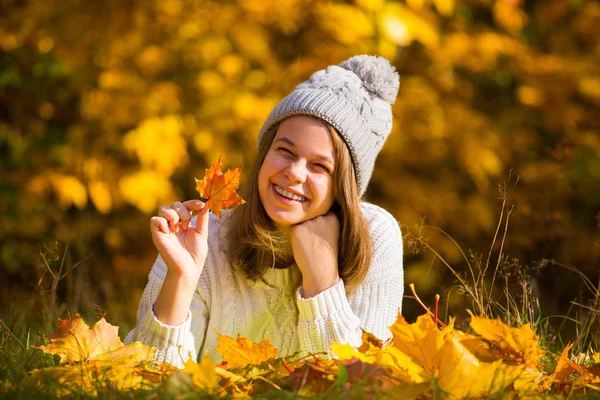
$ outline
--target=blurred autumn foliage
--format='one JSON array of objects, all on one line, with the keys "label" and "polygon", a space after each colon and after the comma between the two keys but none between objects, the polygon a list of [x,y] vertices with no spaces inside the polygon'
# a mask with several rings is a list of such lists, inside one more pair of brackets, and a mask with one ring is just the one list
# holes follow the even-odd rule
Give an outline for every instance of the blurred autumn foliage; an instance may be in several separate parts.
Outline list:
[{"label": "blurred autumn foliage", "polygon": [[[99,305],[122,327],[131,326],[141,289],[156,253],[149,236],[149,217],[160,205],[195,197],[193,178],[223,155],[229,166],[252,165],[259,127],[275,103],[313,72],[360,53],[381,54],[394,64],[402,76],[399,98],[394,105],[394,129],[379,159],[366,198],[389,209],[404,226],[424,223],[443,229],[464,248],[487,255],[501,210],[498,188],[514,169],[521,179],[507,202],[512,209],[504,251],[521,261],[551,294],[549,301],[570,300],[580,293],[567,271],[556,267],[540,273],[532,269],[543,259],[555,259],[576,266],[597,279],[600,253],[600,3],[590,0],[432,0],[331,2],[302,0],[199,1],[195,0],[93,1],[0,0],[0,290],[1,314],[36,290],[41,294],[55,290],[54,305],[78,309]],[[422,293],[441,293],[455,282],[428,254],[413,255],[406,249],[406,282],[416,282]],[[450,240],[433,235],[429,243],[461,270],[461,254]],[[549,303],[549,313],[559,306]]]}]

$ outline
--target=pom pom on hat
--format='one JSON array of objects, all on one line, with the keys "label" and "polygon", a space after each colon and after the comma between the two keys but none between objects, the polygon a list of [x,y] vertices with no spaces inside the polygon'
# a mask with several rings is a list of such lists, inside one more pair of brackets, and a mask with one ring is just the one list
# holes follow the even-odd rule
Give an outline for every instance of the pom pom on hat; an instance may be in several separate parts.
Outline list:
[{"label": "pom pom on hat", "polygon": [[341,63],[339,66],[353,72],[361,79],[363,85],[371,94],[379,97],[390,104],[394,104],[399,88],[399,76],[394,67],[390,64],[388,60],[382,57],[363,55],[359,55],[351,58]]},{"label": "pom pom on hat", "polygon": [[355,172],[359,195],[363,195],[370,180],[376,158],[392,128],[392,117],[391,106],[395,101],[399,88],[399,75],[386,58],[359,54],[341,63],[316,72],[306,81],[299,84],[294,91],[279,102],[271,112],[261,129],[259,136],[259,144],[264,139],[265,133],[285,119],[295,115],[309,115],[319,118],[334,127],[344,141],[350,153]]}]

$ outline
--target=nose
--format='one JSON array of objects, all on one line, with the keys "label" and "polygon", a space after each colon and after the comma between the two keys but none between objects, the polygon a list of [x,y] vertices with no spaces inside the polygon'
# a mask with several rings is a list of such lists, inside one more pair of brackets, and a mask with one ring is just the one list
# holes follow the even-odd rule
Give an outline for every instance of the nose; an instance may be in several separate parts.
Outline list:
[{"label": "nose", "polygon": [[285,170],[285,175],[291,182],[296,183],[301,183],[305,181],[307,173],[306,166],[301,160],[297,160],[290,163]]}]

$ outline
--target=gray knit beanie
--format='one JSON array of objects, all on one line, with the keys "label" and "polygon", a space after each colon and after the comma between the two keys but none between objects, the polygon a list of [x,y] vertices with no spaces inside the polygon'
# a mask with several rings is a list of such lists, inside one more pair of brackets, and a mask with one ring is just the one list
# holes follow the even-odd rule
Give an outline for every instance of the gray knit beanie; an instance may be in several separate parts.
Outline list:
[{"label": "gray knit beanie", "polygon": [[295,90],[277,104],[268,117],[260,130],[259,143],[263,140],[267,131],[288,117],[296,115],[309,115],[317,117],[327,122],[337,130],[349,149],[356,174],[359,196],[364,194],[370,179],[376,158],[392,128],[392,119],[391,106],[395,101],[399,87],[399,77],[394,67],[383,57],[360,55],[347,60],[338,65],[330,66],[313,74],[309,80],[298,85]]}]

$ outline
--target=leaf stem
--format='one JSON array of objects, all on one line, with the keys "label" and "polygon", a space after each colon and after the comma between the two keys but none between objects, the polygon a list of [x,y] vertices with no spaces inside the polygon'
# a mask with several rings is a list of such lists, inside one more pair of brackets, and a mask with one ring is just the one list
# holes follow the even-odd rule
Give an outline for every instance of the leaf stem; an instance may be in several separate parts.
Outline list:
[{"label": "leaf stem", "polygon": [[410,283],[409,286],[413,294],[413,295],[417,301],[426,312],[433,318],[434,318],[434,322],[439,323],[442,327],[446,327],[447,325],[442,321],[437,318],[437,315],[434,315],[434,313],[430,311],[428,307],[423,303],[416,293],[414,285],[414,283]]},{"label": "leaf stem", "polygon": [[435,296],[434,317],[434,321],[437,325],[437,321],[439,321],[438,316],[439,305],[439,301],[440,297],[439,294],[436,294]]}]

